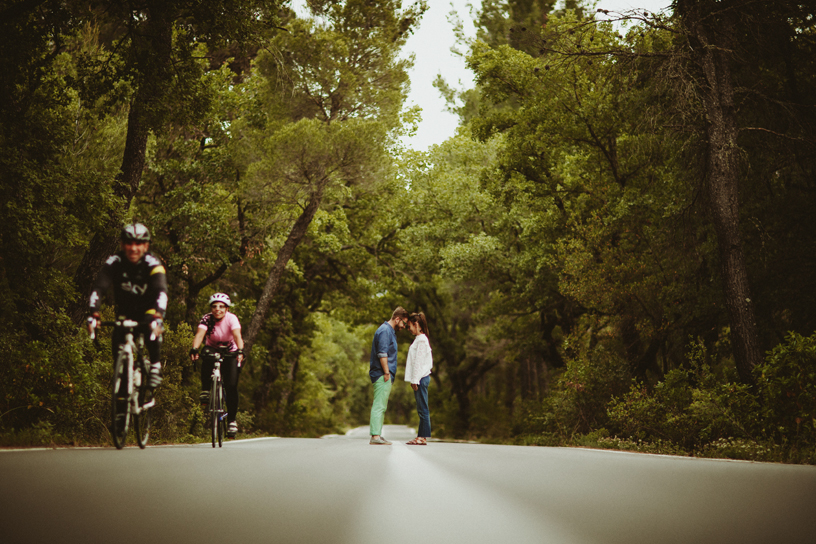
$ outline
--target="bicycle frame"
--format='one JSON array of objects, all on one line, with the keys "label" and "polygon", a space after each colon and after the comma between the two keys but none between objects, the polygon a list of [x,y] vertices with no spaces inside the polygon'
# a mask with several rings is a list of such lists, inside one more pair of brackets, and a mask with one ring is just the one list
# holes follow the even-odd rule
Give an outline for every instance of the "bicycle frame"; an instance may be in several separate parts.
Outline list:
[{"label": "bicycle frame", "polygon": [[222,354],[216,350],[208,354],[214,359],[212,375],[212,383],[210,400],[212,444],[215,448],[216,440],[220,448],[225,433],[224,424],[224,420],[227,416],[227,412],[223,408],[223,403],[225,399],[221,372]]},{"label": "bicycle frame", "polygon": [[133,329],[139,326],[138,322],[130,320],[124,320],[114,323],[123,327],[129,329],[125,336],[125,342],[121,347],[128,355],[129,364],[125,370],[126,384],[126,388],[131,414],[137,415],[155,405],[155,399],[151,399],[151,401],[140,406],[138,400],[138,391],[142,384],[142,379],[147,379],[148,377],[142,375],[146,369],[142,369],[136,374],[135,367],[137,355],[144,351],[144,339],[142,335],[138,335],[138,345],[134,338]]},{"label": "bicycle frame", "polygon": [[[143,381],[149,379],[149,365],[143,364],[145,346],[143,335],[134,336],[134,329],[140,326],[139,322],[126,319],[122,319],[111,322],[101,322],[100,325],[125,328],[125,335],[124,342],[120,345],[114,361],[114,381],[112,385],[112,396],[114,425],[112,432],[117,449],[124,447],[132,415],[136,426],[137,442],[140,448],[144,448],[147,442],[150,423],[149,409],[155,406],[155,397],[144,403],[140,403],[140,393],[143,393]],[[126,405],[122,411],[124,420],[122,427],[118,427],[117,419],[121,413],[116,407],[117,399],[120,392],[125,394]]]},{"label": "bicycle frame", "polygon": [[215,356],[215,362],[213,367],[212,378],[215,383],[221,383],[222,378],[221,377],[220,367],[221,365],[221,358],[220,354],[216,353]]}]

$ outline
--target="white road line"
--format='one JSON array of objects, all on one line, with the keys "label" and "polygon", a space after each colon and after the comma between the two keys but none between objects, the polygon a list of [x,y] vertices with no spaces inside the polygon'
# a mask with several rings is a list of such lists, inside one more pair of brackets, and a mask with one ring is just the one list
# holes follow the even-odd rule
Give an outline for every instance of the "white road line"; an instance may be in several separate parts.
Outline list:
[{"label": "white road line", "polygon": [[447,544],[480,542],[545,544],[549,542],[560,544],[577,544],[583,541],[542,512],[540,516],[531,517],[529,509],[513,503],[518,499],[496,497],[494,489],[445,471],[426,458],[420,447],[395,443],[389,457],[388,472],[379,480],[371,475],[371,492],[360,510],[361,516],[352,526],[358,529],[343,541],[363,544],[387,542],[413,544],[419,541],[443,542]]}]

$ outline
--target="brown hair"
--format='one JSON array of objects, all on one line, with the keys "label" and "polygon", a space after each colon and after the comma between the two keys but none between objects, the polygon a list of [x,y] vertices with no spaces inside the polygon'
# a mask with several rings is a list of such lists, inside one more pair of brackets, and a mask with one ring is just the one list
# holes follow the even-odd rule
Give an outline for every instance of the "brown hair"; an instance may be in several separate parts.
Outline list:
[{"label": "brown hair", "polygon": [[399,306],[393,311],[391,319],[393,319],[392,320],[398,317],[403,318],[408,318],[409,316],[408,312],[403,308]]},{"label": "brown hair", "polygon": [[430,337],[426,317],[422,311],[417,313],[412,313],[408,318],[410,322],[414,323],[418,323],[420,328],[420,332],[426,335],[430,345]]}]

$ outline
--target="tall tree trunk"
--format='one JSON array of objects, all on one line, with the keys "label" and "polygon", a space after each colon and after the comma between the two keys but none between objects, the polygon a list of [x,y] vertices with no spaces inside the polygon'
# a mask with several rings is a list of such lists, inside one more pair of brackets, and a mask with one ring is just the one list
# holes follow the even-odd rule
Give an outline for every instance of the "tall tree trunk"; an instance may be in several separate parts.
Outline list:
[{"label": "tall tree trunk", "polygon": [[87,303],[96,275],[106,258],[117,249],[118,229],[122,223],[122,219],[127,212],[138,188],[145,163],[147,142],[149,131],[142,114],[142,100],[141,93],[137,93],[132,102],[128,118],[128,128],[121,169],[114,182],[114,194],[121,202],[121,206],[112,209],[101,230],[94,235],[74,276],[74,281],[80,296],[71,309],[70,314],[74,322],[80,324],[87,310]]},{"label": "tall tree trunk", "polygon": [[516,365],[508,364],[505,369],[505,382],[506,386],[505,391],[505,407],[507,411],[511,416],[514,414],[516,391],[517,373],[517,369]]},{"label": "tall tree trunk", "polygon": [[731,10],[722,11],[717,17],[703,17],[696,3],[678,2],[678,9],[693,37],[698,43],[696,48],[697,61],[705,77],[701,95],[706,114],[708,145],[708,190],[711,217],[717,237],[723,286],[731,327],[733,351],[740,380],[745,383],[753,383],[752,369],[762,361],[755,314],[742,245],[739,224],[739,184],[740,174],[737,139],[737,121],[733,98],[733,85],[730,62],[735,13]]},{"label": "tall tree trunk", "polygon": [[314,190],[306,206],[291,229],[286,241],[279,251],[276,261],[270,272],[267,280],[244,338],[244,351],[249,354],[268,312],[271,302],[278,290],[281,276],[294,251],[302,240],[321,203],[326,181],[322,181]]},{"label": "tall tree trunk", "polygon": [[138,190],[146,160],[146,149],[150,128],[149,118],[152,105],[162,100],[171,74],[172,48],[172,22],[164,9],[163,2],[159,1],[151,5],[149,20],[146,26],[144,52],[152,57],[149,72],[142,75],[142,81],[132,100],[128,116],[128,126],[122,163],[113,185],[113,193],[121,202],[121,206],[111,209],[101,231],[94,235],[74,276],[74,282],[80,297],[69,310],[69,314],[75,323],[80,324],[86,312],[88,298],[98,271],[107,257],[117,249],[118,231],[135,195]]},{"label": "tall tree trunk", "polygon": [[558,317],[555,316],[551,313],[539,311],[540,319],[541,336],[543,341],[542,352],[543,361],[547,367],[559,368],[563,368],[567,365],[559,351],[559,345],[553,337],[553,333],[560,320],[563,321],[563,316],[567,313],[562,311]]},{"label": "tall tree trunk", "polygon": [[287,377],[286,384],[281,391],[277,411],[278,415],[283,419],[289,406],[294,402],[294,384],[299,368],[299,353],[293,359],[286,377]]},{"label": "tall tree trunk", "polygon": [[471,388],[467,383],[467,379],[461,379],[461,376],[456,376],[457,380],[450,376],[451,389],[457,402],[457,406],[456,417],[454,423],[454,436],[459,437],[467,437],[470,429],[471,406],[470,397],[469,397]]}]

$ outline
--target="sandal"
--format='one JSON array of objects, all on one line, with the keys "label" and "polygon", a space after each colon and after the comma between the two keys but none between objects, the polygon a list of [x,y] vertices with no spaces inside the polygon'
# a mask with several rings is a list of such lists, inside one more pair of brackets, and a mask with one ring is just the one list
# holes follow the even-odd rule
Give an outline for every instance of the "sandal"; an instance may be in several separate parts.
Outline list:
[{"label": "sandal", "polygon": [[422,439],[418,437],[406,443],[408,445],[427,445],[427,442],[423,439]]}]

